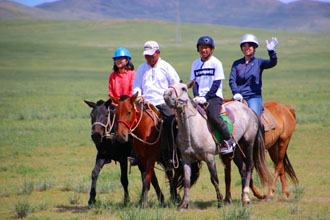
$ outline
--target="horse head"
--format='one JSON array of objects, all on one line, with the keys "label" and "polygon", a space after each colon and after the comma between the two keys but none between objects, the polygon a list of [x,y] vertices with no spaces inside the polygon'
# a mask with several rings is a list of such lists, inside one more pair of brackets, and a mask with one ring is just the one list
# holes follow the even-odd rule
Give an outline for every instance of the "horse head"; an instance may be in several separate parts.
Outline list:
[{"label": "horse head", "polygon": [[103,137],[109,135],[111,129],[110,126],[111,122],[110,117],[110,109],[111,99],[109,99],[109,100],[105,102],[102,100],[97,101],[96,103],[89,101],[84,100],[84,101],[88,106],[92,108],[90,115],[92,128],[91,129],[91,137],[95,144],[97,145],[101,143]]},{"label": "horse head", "polygon": [[163,96],[166,103],[169,107],[180,110],[181,109],[187,104],[190,98],[189,99],[188,88],[189,88],[186,84],[180,83],[175,83],[171,85],[170,85],[168,89],[165,91]]},{"label": "horse head", "polygon": [[117,139],[122,143],[123,143],[127,142],[132,129],[136,122],[137,121],[136,116],[137,111],[135,102],[138,96],[138,93],[137,93],[131,97],[124,95],[119,98],[111,97],[112,100],[118,105],[116,109],[115,110],[115,114],[117,118]]}]

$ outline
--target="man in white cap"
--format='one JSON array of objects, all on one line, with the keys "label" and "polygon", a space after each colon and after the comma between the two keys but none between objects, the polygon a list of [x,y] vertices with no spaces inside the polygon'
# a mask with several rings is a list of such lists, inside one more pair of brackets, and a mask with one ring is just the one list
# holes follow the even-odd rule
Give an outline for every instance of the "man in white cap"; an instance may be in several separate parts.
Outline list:
[{"label": "man in white cap", "polygon": [[139,100],[142,102],[147,102],[153,104],[158,110],[162,114],[164,121],[164,137],[167,137],[170,147],[173,143],[170,130],[171,122],[174,117],[174,111],[166,105],[164,100],[163,95],[166,89],[174,82],[178,83],[180,79],[177,73],[173,67],[167,62],[160,58],[160,49],[158,43],[154,41],[147,41],[144,45],[144,49],[143,54],[146,60],[146,62],[140,65],[136,73],[135,78],[133,84],[133,90],[132,94],[139,93]]}]

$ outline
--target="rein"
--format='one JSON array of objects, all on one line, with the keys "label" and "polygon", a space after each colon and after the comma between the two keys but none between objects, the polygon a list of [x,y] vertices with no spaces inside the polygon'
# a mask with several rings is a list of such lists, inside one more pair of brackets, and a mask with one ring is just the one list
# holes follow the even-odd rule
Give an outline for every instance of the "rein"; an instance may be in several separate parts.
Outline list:
[{"label": "rein", "polygon": [[[110,133],[113,127],[115,120],[115,113],[112,121],[110,124],[110,108],[109,106],[108,109],[108,113],[109,111],[107,118],[107,122],[106,124],[99,122],[94,122],[92,125],[93,128],[96,125],[102,125],[100,126],[104,127],[105,131],[105,135],[103,135],[107,137],[111,136]],[[108,126],[110,125],[110,127]],[[109,127],[109,130],[108,128]]]},{"label": "rein", "polygon": [[175,87],[171,86],[168,87],[171,88],[175,91],[176,97],[176,103],[187,103],[188,101],[189,100],[184,100],[180,98],[179,99],[178,93]]},{"label": "rein", "polygon": [[[117,120],[118,124],[120,122],[124,124],[128,129],[129,127],[129,134],[133,136],[135,138],[141,142],[148,145],[152,145],[156,144],[159,140],[160,138],[163,125],[163,121],[161,121],[160,128],[159,130],[157,129],[156,122],[155,124],[156,130],[159,131],[159,132],[157,139],[153,142],[152,143],[145,141],[134,134],[133,132],[139,125],[142,119],[143,115],[143,103],[141,103],[141,107],[140,108],[141,112],[139,120],[137,122],[137,109],[135,103],[134,106],[134,117],[133,121],[130,125],[126,122],[122,120]],[[133,127],[135,122],[136,122],[136,124],[134,128],[131,127]],[[147,113],[150,117],[152,117],[151,115]]]}]

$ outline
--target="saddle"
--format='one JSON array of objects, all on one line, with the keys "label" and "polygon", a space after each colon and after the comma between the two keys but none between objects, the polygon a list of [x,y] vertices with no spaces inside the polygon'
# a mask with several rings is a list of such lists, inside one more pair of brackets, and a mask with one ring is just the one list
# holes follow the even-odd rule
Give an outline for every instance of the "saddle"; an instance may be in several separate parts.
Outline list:
[{"label": "saddle", "polygon": [[[261,122],[264,126],[264,131],[266,132],[270,130],[272,130],[276,128],[276,122],[273,116],[270,111],[266,108],[263,108],[263,110],[260,118],[261,120]],[[248,105],[246,101],[244,99],[243,104]],[[229,101],[228,99],[227,101]]]},{"label": "saddle", "polygon": [[264,108],[261,115],[261,122],[264,126],[265,132],[271,130],[275,129],[276,125],[276,122],[273,116],[270,111],[266,108]]}]

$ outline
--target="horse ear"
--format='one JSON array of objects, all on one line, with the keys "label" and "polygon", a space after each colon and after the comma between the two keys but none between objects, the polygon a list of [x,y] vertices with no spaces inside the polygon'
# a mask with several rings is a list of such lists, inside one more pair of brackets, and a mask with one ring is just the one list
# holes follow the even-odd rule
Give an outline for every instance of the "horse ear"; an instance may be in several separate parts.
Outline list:
[{"label": "horse ear", "polygon": [[132,99],[130,99],[132,103],[136,103],[135,102],[138,97],[138,94],[140,93],[136,92],[131,98]]},{"label": "horse ear", "polygon": [[[170,86],[174,85],[176,83],[174,79],[173,79],[170,84]],[[180,84],[182,81],[183,80],[180,80]]]},{"label": "horse ear", "polygon": [[109,107],[112,102],[113,101],[109,98],[105,103],[105,106],[108,107]]},{"label": "horse ear", "polygon": [[110,99],[108,100],[112,100],[114,103],[118,104],[119,100],[119,98],[110,96]]},{"label": "horse ear", "polygon": [[195,83],[196,79],[192,80],[189,84],[188,82],[187,87],[189,89],[193,87]]},{"label": "horse ear", "polygon": [[89,107],[93,108],[97,105],[93,102],[84,100],[84,101]]}]

